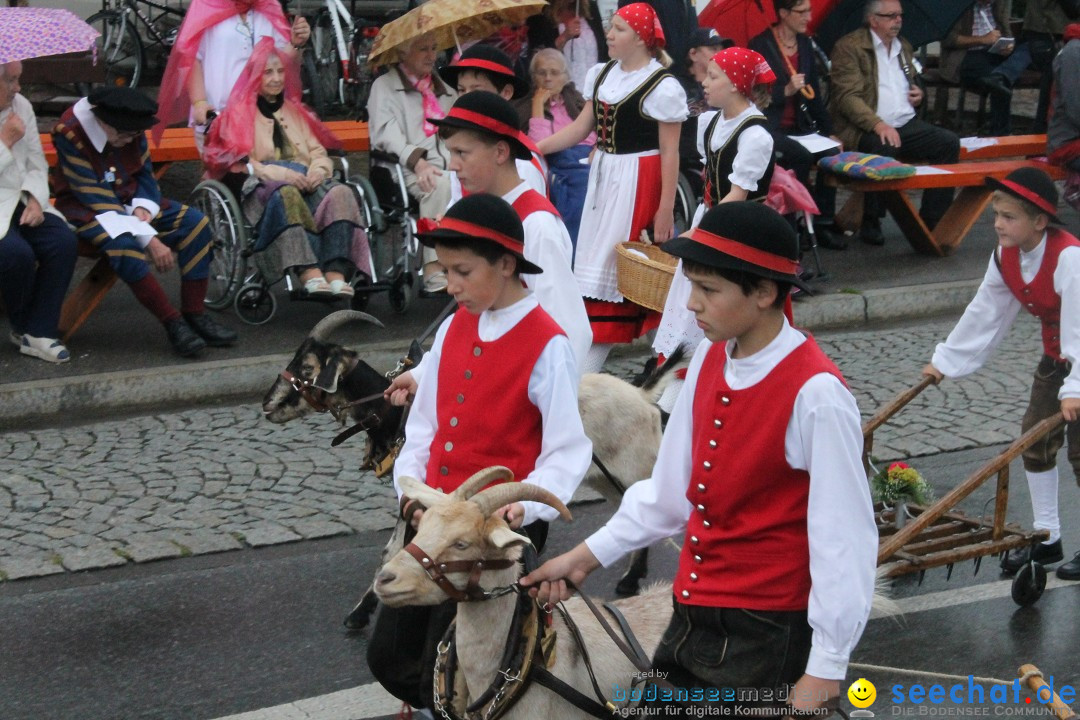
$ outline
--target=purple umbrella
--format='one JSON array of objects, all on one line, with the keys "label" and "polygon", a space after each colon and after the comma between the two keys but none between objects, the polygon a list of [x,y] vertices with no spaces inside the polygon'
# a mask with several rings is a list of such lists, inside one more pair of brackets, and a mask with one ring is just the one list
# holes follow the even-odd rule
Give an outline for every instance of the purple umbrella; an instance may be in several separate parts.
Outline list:
[{"label": "purple umbrella", "polygon": [[38,57],[90,50],[94,49],[94,40],[101,34],[69,10],[21,7],[0,7],[0,64]]}]

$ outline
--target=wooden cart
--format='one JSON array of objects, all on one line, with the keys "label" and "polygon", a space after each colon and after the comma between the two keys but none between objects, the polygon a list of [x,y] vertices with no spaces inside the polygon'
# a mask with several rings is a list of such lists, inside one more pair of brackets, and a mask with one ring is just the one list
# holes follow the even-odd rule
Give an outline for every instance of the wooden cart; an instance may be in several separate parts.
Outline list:
[{"label": "wooden cart", "polygon": [[[974,560],[977,571],[982,559],[1049,539],[1046,530],[1027,531],[1015,524],[1005,522],[1009,489],[1009,464],[1029,447],[1064,422],[1060,412],[1040,422],[929,507],[908,504],[909,518],[898,530],[894,510],[878,504],[875,508],[880,540],[878,563],[885,577],[893,577],[945,566],[951,574],[955,562]],[[901,393],[864,424],[864,463],[869,473],[874,431],[935,381],[926,376],[920,383]],[[1047,574],[1041,565],[1032,561],[1018,571],[1012,584],[1012,596],[1017,605],[1028,606],[1037,601],[1045,589]],[[997,482],[993,519],[988,524],[985,517],[975,518],[954,510],[955,506],[996,474]]]}]

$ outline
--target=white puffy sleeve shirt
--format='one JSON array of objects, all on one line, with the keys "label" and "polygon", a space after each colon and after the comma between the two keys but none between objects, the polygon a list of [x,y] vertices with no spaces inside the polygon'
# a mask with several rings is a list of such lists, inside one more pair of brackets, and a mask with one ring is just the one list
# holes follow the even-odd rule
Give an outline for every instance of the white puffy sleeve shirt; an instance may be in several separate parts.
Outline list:
[{"label": "white puffy sleeve shirt", "polygon": [[[543,438],[534,469],[522,482],[533,483],[549,491],[568,504],[590,465],[592,458],[592,446],[583,429],[577,403],[578,379],[577,368],[569,342],[565,336],[560,335],[552,338],[531,370],[528,386],[528,396],[541,412]],[[406,440],[394,466],[394,486],[400,500],[402,493],[398,479],[405,476],[426,481],[426,469],[437,427],[436,405],[439,363],[446,333],[454,317],[450,316],[439,328],[433,345],[423,361],[427,370],[420,379],[405,429]],[[532,293],[508,308],[484,311],[480,316],[478,331],[482,341],[491,342],[503,336],[539,304]],[[550,506],[535,502],[524,502],[524,525],[540,520],[551,521],[558,517],[558,512]]]},{"label": "white puffy sleeve shirt", "polygon": [[[869,489],[861,461],[862,439],[859,411],[851,394],[835,376],[823,373],[809,379],[798,393],[785,435],[784,454],[791,467],[809,472],[810,486],[807,512],[811,581],[807,618],[813,630],[812,646],[805,673],[825,679],[843,679],[851,654],[865,627],[873,599],[878,538]],[[631,485],[612,520],[585,541],[602,566],[610,566],[625,554],[684,531],[692,506],[685,498],[691,472],[692,409],[697,379],[711,343],[704,340],[698,347],[666,429],[651,479]],[[733,389],[745,389],[762,380],[778,363],[807,338],[785,322],[782,331],[766,348],[748,358],[732,359],[729,347],[724,378]]]},{"label": "white puffy sleeve shirt", "polygon": [[[1005,337],[1021,308],[1020,303],[1006,285],[992,255],[984,278],[975,296],[946,340],[936,347],[930,363],[947,377],[961,377],[972,373],[982,367]],[[1080,354],[1080,248],[1068,247],[1060,254],[1053,279],[1054,290],[1061,298],[1060,342],[1063,356],[1073,365],[1059,392],[1059,398],[1080,397],[1080,367],[1077,362]],[[1021,278],[1029,284],[1039,271],[1046,248],[1046,233],[1038,245],[1030,252],[1020,252]]]}]

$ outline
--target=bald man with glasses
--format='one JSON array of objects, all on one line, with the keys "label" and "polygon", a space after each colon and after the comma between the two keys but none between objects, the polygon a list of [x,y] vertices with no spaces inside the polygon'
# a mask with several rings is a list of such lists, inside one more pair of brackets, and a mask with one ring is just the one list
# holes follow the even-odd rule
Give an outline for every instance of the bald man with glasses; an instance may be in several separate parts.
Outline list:
[{"label": "bald man with glasses", "polygon": [[[843,37],[835,44],[832,55],[830,113],[833,119],[835,132],[847,149],[890,156],[908,162],[934,162],[940,164],[956,162],[959,154],[959,137],[954,133],[921,120],[915,115],[925,96],[919,81],[919,69],[914,60],[910,44],[899,36],[903,21],[903,9],[900,0],[868,0],[865,10],[865,26]],[[919,215],[931,230],[946,212],[953,198],[953,188],[925,190]],[[884,245],[880,221],[884,212],[875,193],[867,193],[860,236],[864,242],[873,245]]]}]

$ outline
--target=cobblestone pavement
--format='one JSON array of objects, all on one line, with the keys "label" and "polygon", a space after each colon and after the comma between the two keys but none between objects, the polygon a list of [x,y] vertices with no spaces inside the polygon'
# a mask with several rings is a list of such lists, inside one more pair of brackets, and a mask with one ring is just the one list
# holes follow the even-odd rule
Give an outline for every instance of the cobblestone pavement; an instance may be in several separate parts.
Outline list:
[{"label": "cobblestone pavement", "polygon": [[[269,545],[391,527],[392,488],[367,473],[357,478],[359,442],[334,450],[328,444],[335,430],[325,415],[279,427],[265,422],[256,406],[195,410],[56,429],[0,434],[0,581]],[[928,390],[878,433],[875,455],[884,460],[1004,443],[1016,437],[1039,347],[1037,323],[1024,316],[987,369],[971,377]],[[904,328],[821,334],[818,339],[828,354],[837,361],[867,416],[919,377],[919,371],[953,322],[941,320]],[[607,369],[626,378],[641,369],[644,351],[613,357]]]}]

